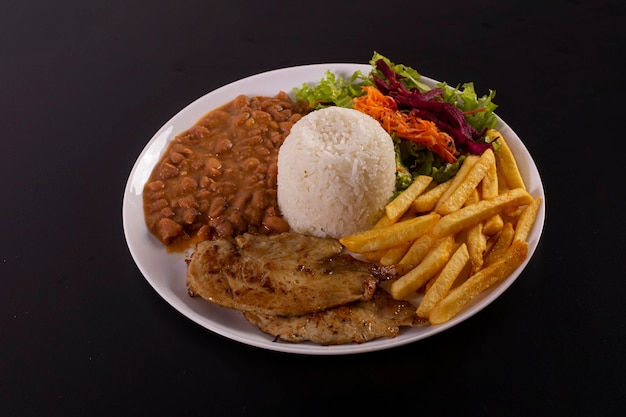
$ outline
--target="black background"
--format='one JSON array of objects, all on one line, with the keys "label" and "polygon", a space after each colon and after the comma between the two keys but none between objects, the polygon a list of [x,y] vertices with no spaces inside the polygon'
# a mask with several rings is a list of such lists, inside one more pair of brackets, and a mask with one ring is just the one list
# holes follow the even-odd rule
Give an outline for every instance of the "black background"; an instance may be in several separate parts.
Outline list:
[{"label": "black background", "polygon": [[[626,412],[626,366],[624,200],[624,67],[626,8],[624,1],[411,1],[349,2],[225,1],[44,1],[2,0],[0,16],[0,232],[0,416],[141,415],[329,415],[345,408],[352,415],[617,416]],[[294,65],[331,62],[367,63],[374,50],[419,70],[422,74],[454,84],[472,80],[481,94],[495,88],[499,115],[521,136],[536,162],[545,186],[547,215],[541,244],[522,276],[495,303],[462,324],[425,340],[390,350],[347,356],[301,356],[263,350],[223,338],[189,321],[160,298],[138,271],[127,248],[122,228],[121,205],[125,183],[136,158],[158,128],[187,104],[217,87],[259,72]]]}]

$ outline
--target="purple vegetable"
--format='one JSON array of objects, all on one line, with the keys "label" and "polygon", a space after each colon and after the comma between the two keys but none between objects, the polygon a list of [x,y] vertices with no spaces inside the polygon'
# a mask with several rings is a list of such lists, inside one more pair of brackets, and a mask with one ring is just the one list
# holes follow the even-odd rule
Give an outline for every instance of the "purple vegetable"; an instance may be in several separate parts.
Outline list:
[{"label": "purple vegetable", "polygon": [[416,88],[408,89],[401,81],[404,77],[392,70],[384,60],[380,59],[376,63],[376,67],[384,76],[386,80],[374,74],[373,79],[374,84],[382,93],[391,97],[395,100],[400,110],[406,110],[411,112],[421,119],[432,121],[441,130],[447,133],[453,138],[458,149],[471,154],[480,154],[488,148],[492,148],[492,144],[475,142],[483,135],[468,123],[460,109],[450,103],[443,101],[443,91],[439,88],[435,88],[423,93]]}]

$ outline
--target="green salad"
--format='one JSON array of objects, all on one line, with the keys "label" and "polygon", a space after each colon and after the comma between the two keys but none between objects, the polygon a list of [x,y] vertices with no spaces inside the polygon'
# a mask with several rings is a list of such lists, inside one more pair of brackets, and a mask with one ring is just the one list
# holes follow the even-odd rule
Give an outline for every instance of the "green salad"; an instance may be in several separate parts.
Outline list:
[{"label": "green salad", "polygon": [[396,155],[396,193],[406,190],[417,175],[429,175],[438,183],[445,182],[456,174],[466,156],[470,154],[480,154],[488,148],[495,149],[499,145],[486,135],[487,130],[495,127],[497,121],[494,111],[498,106],[493,102],[495,91],[490,89],[488,94],[478,97],[473,83],[469,82],[453,87],[444,82],[439,82],[432,88],[420,80],[421,74],[409,66],[394,63],[376,51],[370,61],[372,68],[369,75],[357,70],[347,79],[328,71],[320,81],[313,85],[305,84],[293,90],[295,99],[306,101],[312,111],[330,106],[337,106],[357,109],[377,119],[393,138]]}]

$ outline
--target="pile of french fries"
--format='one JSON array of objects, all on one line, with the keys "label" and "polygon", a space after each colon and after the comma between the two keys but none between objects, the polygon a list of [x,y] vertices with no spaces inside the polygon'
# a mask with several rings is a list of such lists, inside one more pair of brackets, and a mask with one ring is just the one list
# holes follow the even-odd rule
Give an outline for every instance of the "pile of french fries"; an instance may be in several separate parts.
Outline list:
[{"label": "pile of french fries", "polygon": [[434,324],[444,323],[455,316],[480,293],[512,274],[528,256],[528,236],[538,214],[542,198],[529,195],[513,154],[500,132],[492,128],[486,134],[500,145],[496,153],[489,149],[481,155],[468,155],[454,178],[438,185],[428,176],[418,176],[411,185],[386,206],[384,215],[372,229],[340,238],[340,242],[353,253],[360,254],[368,261],[395,267],[400,276],[390,284],[389,291],[395,299],[418,300],[416,314]]}]

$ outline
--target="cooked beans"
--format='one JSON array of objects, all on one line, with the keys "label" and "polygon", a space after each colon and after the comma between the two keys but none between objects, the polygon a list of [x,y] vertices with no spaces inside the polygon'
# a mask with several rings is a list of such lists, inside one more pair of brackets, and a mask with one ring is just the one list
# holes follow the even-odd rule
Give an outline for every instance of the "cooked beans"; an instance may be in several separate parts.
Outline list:
[{"label": "cooked beans", "polygon": [[289,226],[280,214],[276,196],[277,160],[278,150],[294,123],[306,113],[306,107],[298,103],[293,103],[286,93],[282,92],[274,97],[255,97],[239,96],[229,103],[205,115],[196,125],[175,137],[154,169],[144,188],[144,211],[148,229],[170,250],[179,251],[187,249],[200,240],[234,236],[246,232],[268,234],[289,231]]}]

